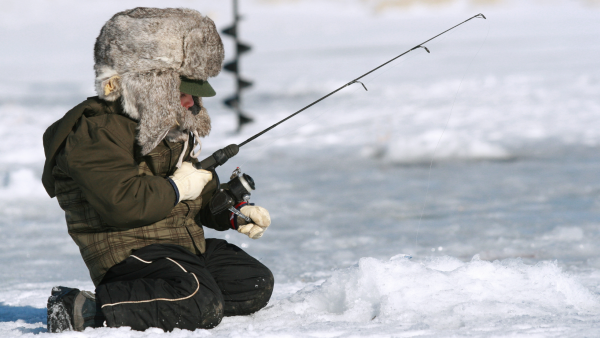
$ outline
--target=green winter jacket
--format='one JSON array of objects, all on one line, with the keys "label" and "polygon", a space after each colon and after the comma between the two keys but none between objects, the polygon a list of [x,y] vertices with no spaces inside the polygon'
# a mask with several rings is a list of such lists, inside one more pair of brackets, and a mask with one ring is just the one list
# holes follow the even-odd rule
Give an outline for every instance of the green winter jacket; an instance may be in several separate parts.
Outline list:
[{"label": "green winter jacket", "polygon": [[[147,155],[142,156],[136,140],[137,122],[124,115],[120,102],[108,102],[92,96],[74,108],[48,128],[43,136],[46,159],[42,180],[45,188],[51,197],[56,197],[65,214],[69,233],[78,246],[95,285],[99,284],[108,270],[129,256],[134,250],[156,243],[181,245],[197,255],[205,251],[204,233],[201,224],[219,230],[229,229],[228,217],[226,213],[213,217],[207,205],[217,185],[216,177],[207,185],[198,199],[191,201],[183,201],[175,205],[176,195],[173,186],[165,179],[174,172],[184,143],[174,143],[164,140]],[[184,160],[191,160],[188,149]]]}]

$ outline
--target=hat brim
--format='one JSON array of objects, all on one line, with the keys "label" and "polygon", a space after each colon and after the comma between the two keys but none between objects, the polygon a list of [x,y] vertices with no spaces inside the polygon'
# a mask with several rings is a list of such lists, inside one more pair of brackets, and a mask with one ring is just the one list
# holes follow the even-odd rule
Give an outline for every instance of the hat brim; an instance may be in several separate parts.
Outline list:
[{"label": "hat brim", "polygon": [[203,97],[212,97],[216,95],[216,93],[212,87],[207,81],[189,79],[181,76],[180,92],[194,96]]}]

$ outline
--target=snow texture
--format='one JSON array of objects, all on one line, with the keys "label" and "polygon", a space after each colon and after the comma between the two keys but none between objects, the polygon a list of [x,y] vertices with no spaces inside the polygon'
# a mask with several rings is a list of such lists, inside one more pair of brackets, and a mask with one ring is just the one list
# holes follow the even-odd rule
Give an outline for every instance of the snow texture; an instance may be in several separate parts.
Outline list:
[{"label": "snow texture", "polygon": [[[416,1],[404,0],[240,0],[240,38],[254,48],[239,61],[243,76],[256,84],[243,94],[243,107],[256,121],[236,135],[236,117],[220,103],[233,92],[232,76],[224,72],[211,82],[218,96],[204,102],[213,120],[213,133],[203,141],[203,154],[243,140],[371,69],[481,11],[489,20],[476,19],[427,44],[431,54],[419,49],[361,80],[369,90],[356,83],[248,144],[218,172],[223,179],[238,165],[255,179],[257,188],[251,200],[271,211],[273,224],[260,240],[252,240],[235,232],[207,231],[207,236],[228,239],[271,267],[276,279],[274,296],[266,308],[251,316],[226,318],[216,329],[165,333],[155,328],[144,332],[105,328],[51,335],[57,337],[479,337],[594,337],[600,329],[600,150],[600,5],[599,1],[471,0]],[[53,286],[60,285],[94,290],[76,246],[67,234],[64,216],[56,201],[48,198],[40,182],[44,156],[41,137],[46,127],[86,97],[94,95],[93,44],[104,22],[118,11],[138,6],[166,6],[164,1],[3,0],[0,4],[0,240],[0,337],[46,336],[46,301]],[[220,30],[232,22],[230,1],[172,0],[168,6],[194,8],[213,18]],[[234,46],[225,36],[226,60],[230,60]]]}]

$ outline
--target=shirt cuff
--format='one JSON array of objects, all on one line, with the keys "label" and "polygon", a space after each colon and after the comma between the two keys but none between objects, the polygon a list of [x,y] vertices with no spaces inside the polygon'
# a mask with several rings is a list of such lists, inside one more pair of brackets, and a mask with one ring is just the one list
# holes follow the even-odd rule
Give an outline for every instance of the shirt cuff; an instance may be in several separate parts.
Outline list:
[{"label": "shirt cuff", "polygon": [[174,190],[176,195],[176,199],[174,205],[175,207],[179,201],[180,196],[179,191],[176,184],[175,183],[169,176],[167,179],[167,180],[172,186]]}]

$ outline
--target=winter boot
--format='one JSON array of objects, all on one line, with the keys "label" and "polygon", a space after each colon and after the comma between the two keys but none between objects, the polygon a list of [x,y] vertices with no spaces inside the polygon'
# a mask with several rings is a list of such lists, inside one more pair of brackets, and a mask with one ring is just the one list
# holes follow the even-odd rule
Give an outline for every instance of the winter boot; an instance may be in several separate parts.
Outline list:
[{"label": "winter boot", "polygon": [[78,289],[59,286],[53,288],[47,304],[47,330],[54,333],[65,331],[82,331],[87,327],[102,327],[105,319],[103,315],[99,304],[96,303],[94,294],[88,291],[81,291]]}]

